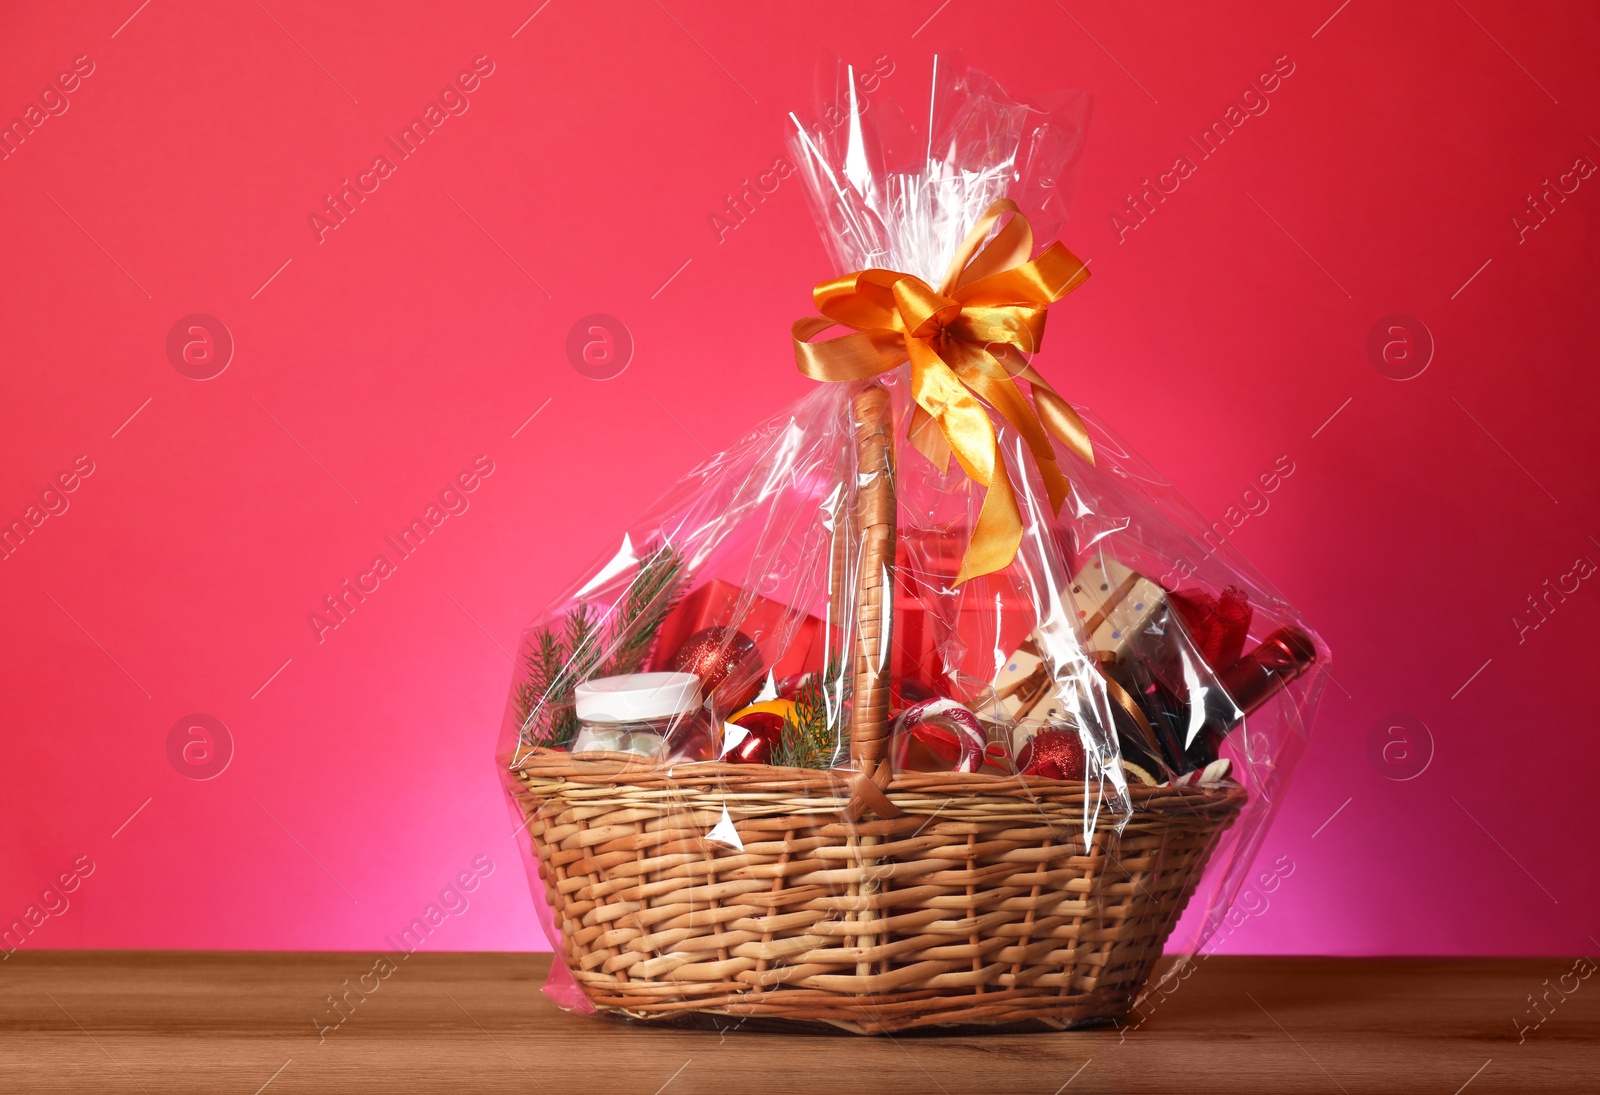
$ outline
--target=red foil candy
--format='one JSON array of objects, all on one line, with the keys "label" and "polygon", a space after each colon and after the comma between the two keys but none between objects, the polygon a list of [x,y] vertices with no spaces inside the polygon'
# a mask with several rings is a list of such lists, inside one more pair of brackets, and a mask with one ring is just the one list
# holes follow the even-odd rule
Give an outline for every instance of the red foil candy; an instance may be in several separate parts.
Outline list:
[{"label": "red foil candy", "polygon": [[725,712],[737,710],[749,704],[761,690],[763,669],[759,652],[753,640],[743,633],[727,627],[709,627],[692,634],[676,652],[670,666],[673,671],[692,673],[701,678],[703,696],[714,699],[716,708]]},{"label": "red foil candy", "polygon": [[1228,586],[1218,596],[1200,588],[1168,592],[1169,603],[1177,610],[1184,626],[1205,662],[1215,670],[1221,670],[1235,663],[1242,654],[1253,612],[1244,593],[1234,586]]},{"label": "red foil candy", "polygon": [[1045,730],[1031,738],[1024,746],[1018,758],[1019,770],[1024,774],[1059,780],[1083,780],[1086,770],[1086,755],[1076,731]]}]

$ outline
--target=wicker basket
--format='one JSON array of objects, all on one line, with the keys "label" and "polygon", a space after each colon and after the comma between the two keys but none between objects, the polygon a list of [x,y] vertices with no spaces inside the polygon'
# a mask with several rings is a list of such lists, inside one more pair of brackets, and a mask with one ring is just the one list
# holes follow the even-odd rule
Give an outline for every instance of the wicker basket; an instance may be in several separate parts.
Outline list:
[{"label": "wicker basket", "polygon": [[1240,788],[1131,787],[1133,812],[1119,836],[1102,823],[1085,840],[1085,794],[1082,782],[958,773],[891,772],[887,761],[888,681],[879,657],[895,557],[892,424],[887,393],[872,384],[855,398],[860,478],[857,513],[862,555],[852,728],[853,770],[823,771],[711,762],[662,769],[634,756],[521,749],[507,759],[513,795],[525,813],[568,968],[598,1011],[644,1020],[790,1020],[870,1034],[931,1027],[1060,1028],[1115,1020],[1131,1007],[1221,832],[1235,819],[1246,797]]}]

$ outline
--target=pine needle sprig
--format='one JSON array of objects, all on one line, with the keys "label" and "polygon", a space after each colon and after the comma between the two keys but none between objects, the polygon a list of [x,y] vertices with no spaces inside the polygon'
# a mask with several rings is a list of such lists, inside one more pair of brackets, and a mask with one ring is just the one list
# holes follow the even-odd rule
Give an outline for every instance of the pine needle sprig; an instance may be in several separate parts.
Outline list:
[{"label": "pine needle sprig", "polygon": [[653,646],[662,623],[677,605],[682,595],[682,574],[684,563],[681,553],[669,543],[649,548],[639,563],[639,570],[627,591],[611,625],[611,651],[601,672],[601,676],[615,676],[638,672],[643,666]]},{"label": "pine needle sprig", "polygon": [[559,638],[549,630],[539,632],[535,647],[525,655],[526,677],[518,684],[516,692],[516,710],[519,722],[526,738],[531,719],[545,697],[551,695],[560,678],[566,659],[563,645]]},{"label": "pine needle sprig", "polygon": [[842,661],[835,656],[823,673],[811,675],[796,695],[794,711],[786,718],[771,763],[777,766],[820,769],[834,767],[849,757],[850,737],[845,707],[849,692],[848,683],[841,692],[839,685],[843,676]]},{"label": "pine needle sprig", "polygon": [[557,691],[564,693],[587,678],[604,653],[598,617],[588,603],[580,601],[565,617],[564,642],[568,657],[558,680]]},{"label": "pine needle sprig", "polygon": [[524,659],[526,677],[516,687],[514,702],[524,744],[562,748],[570,745],[580,730],[572,695],[577,685],[595,676],[621,675],[636,672],[645,664],[662,623],[681,598],[684,559],[671,544],[649,548],[639,563],[639,571],[608,621],[587,602],[580,601],[558,622],[540,631]]}]

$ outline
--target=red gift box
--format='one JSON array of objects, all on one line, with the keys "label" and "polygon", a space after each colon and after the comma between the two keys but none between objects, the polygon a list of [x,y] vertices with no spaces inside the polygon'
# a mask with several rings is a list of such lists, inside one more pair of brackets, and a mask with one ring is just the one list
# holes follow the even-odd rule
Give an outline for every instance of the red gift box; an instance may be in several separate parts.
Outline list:
[{"label": "red gift box", "polygon": [[[755,642],[764,663],[779,682],[792,674],[821,668],[821,652],[811,651],[820,627],[820,621],[773,600],[748,593],[735,584],[719,579],[712,579],[687,594],[662,624],[651,667],[665,670],[682,644],[697,631],[714,626],[733,626]],[[750,599],[742,619],[734,618],[743,598]]]},{"label": "red gift box", "polygon": [[[928,533],[908,530],[902,533],[897,549],[898,580],[895,599],[893,676],[901,682],[914,681],[936,694],[964,700],[992,681],[999,662],[1013,653],[1037,626],[1032,604],[1005,572],[973,579],[956,591],[954,581],[967,545],[966,533]],[[908,575],[921,574],[920,585],[912,585]],[[952,660],[947,673],[946,656]]]}]

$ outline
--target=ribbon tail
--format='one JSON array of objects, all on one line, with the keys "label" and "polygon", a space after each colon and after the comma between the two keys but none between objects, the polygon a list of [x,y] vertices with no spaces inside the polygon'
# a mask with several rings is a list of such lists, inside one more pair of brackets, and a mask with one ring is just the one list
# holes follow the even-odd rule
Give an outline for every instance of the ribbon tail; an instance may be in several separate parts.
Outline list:
[{"label": "ribbon tail", "polygon": [[1034,459],[1035,465],[1046,488],[1052,511],[1058,513],[1069,492],[1069,487],[1056,461],[1045,430],[1033,408],[1009,377],[1001,379],[976,375],[966,382],[993,407],[1020,433]]},{"label": "ribbon tail", "polygon": [[1164,755],[1154,728],[1138,704],[1124,687],[1111,677],[1102,663],[1096,662],[1095,666],[1108,695],[1128,716],[1137,729],[1135,736],[1142,738],[1140,744],[1150,757],[1166,769]]},{"label": "ribbon tail", "polygon": [[996,440],[993,453],[994,466],[981,508],[955,582],[959,585],[973,578],[1003,570],[1014,560],[1022,542],[1023,526],[1014,491],[1003,462],[1000,445]]},{"label": "ribbon tail", "polygon": [[908,432],[908,438],[916,449],[936,467],[942,476],[948,474],[950,458],[952,454],[951,447],[935,419],[918,403],[913,410]]},{"label": "ribbon tail", "polygon": [[1092,465],[1096,462],[1087,426],[1077,412],[1028,364],[1018,375],[1030,383],[1034,404],[1045,427],[1077,456]]},{"label": "ribbon tail", "polygon": [[1022,518],[1004,461],[1001,446],[987,410],[934,348],[919,339],[908,342],[911,363],[913,396],[933,421],[937,423],[966,474],[975,483],[987,489],[955,582],[959,584],[976,577],[1005,569],[1015,557],[1023,536]]},{"label": "ribbon tail", "polygon": [[1046,457],[1036,457],[1035,462],[1045,486],[1052,514],[1059,515],[1061,509],[1071,492],[1071,487],[1053,454]]},{"label": "ribbon tail", "polygon": [[1012,374],[1027,364],[1009,345],[995,344],[986,349],[964,347],[956,374],[1019,431],[1027,445],[1047,491],[1052,513],[1058,513],[1071,490],[1056,460],[1045,427],[1036,411],[1015,383]]}]

